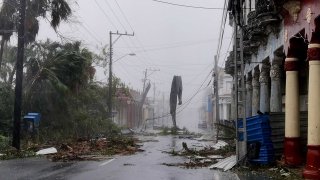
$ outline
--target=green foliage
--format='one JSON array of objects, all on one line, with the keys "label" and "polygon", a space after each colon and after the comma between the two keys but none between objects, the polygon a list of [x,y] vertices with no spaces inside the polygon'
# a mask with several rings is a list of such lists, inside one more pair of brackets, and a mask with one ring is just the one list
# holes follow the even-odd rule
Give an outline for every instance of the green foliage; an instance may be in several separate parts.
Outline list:
[{"label": "green foliage", "polygon": [[[29,43],[35,41],[36,36],[39,30],[39,18],[43,18],[49,20],[50,24],[55,30],[59,25],[61,21],[65,21],[71,16],[72,12],[71,8],[66,0],[26,0],[26,42]],[[18,25],[17,26],[18,21],[17,17],[19,8],[18,1],[16,0],[4,0],[1,7],[0,12],[0,29],[10,30],[15,29]],[[9,33],[1,34],[7,42],[10,38],[12,32]]]},{"label": "green foliage", "polygon": [[13,150],[7,150],[4,152],[4,156],[0,156],[0,160],[6,160],[20,158],[25,158],[32,157],[36,156],[36,153],[34,151],[28,150],[23,150],[19,151]]},{"label": "green foliage", "polygon": [[[89,138],[105,136],[114,136],[120,134],[120,130],[108,117],[107,101],[109,87],[93,82],[93,78],[95,70],[92,66],[92,62],[96,62],[96,55],[85,48],[83,48],[80,42],[62,44],[48,40],[44,42],[36,42],[27,46],[25,56],[26,58],[24,66],[26,70],[24,74],[22,116],[29,112],[37,112],[41,113],[41,118],[39,132],[39,137],[40,141],[57,141],[82,137]],[[0,135],[7,136],[12,133],[12,125],[13,99],[12,74],[15,70],[14,63],[16,48],[8,46],[5,54],[6,72],[1,76],[4,82],[0,82]],[[125,85],[118,77],[113,77],[113,96],[116,96],[117,90],[122,89],[122,93],[130,93]]]},{"label": "green foliage", "polygon": [[[94,60],[95,55],[87,49],[82,47],[80,42],[61,44],[54,42],[49,41],[36,43],[29,47],[26,65],[27,69],[26,77],[25,92],[24,112],[41,112],[42,118],[40,129],[41,139],[46,140],[50,139],[55,141],[66,137],[70,138],[87,137],[116,134],[119,133],[119,129],[107,118],[107,102],[108,88],[92,82],[92,68],[91,64]],[[115,78],[115,88],[122,86],[120,79]]]},{"label": "green foliage", "polygon": [[160,133],[160,135],[176,135],[179,133],[177,131],[179,130],[175,128],[174,127],[170,128],[166,126],[161,128],[162,129]]},{"label": "green foliage", "polygon": [[0,151],[7,148],[9,145],[9,139],[7,137],[0,135]]},{"label": "green foliage", "polygon": [[162,127],[160,134],[161,135],[169,135],[170,133],[170,128],[168,127]]},{"label": "green foliage", "polygon": [[51,22],[52,28],[53,26],[56,30],[56,27],[60,24],[61,20],[67,20],[67,19],[71,14],[71,9],[68,4],[65,0],[52,0],[51,3],[51,18],[52,18]]},{"label": "green foliage", "polygon": [[0,72],[0,78],[9,85],[11,85],[13,81],[15,70],[15,64],[17,57],[17,49],[16,47],[8,46],[5,49],[3,56],[3,61]]},{"label": "green foliage", "polygon": [[13,91],[11,87],[4,83],[2,83],[0,82],[0,123],[0,135],[8,135],[9,131],[10,133],[10,128],[12,124],[12,120],[13,102]]}]

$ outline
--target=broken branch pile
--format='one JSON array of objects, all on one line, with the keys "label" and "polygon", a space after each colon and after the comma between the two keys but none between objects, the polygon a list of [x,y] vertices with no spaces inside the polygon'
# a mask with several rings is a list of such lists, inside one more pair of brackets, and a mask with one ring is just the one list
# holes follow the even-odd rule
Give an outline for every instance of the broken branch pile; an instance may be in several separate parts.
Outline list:
[{"label": "broken branch pile", "polygon": [[69,143],[63,143],[59,145],[58,152],[54,154],[47,155],[47,157],[53,161],[62,161],[83,160],[96,160],[103,159],[103,156],[116,154],[127,155],[133,154],[138,151],[139,151],[139,147],[136,143],[136,139],[124,137],[115,137],[113,138],[102,138],[89,140],[81,139],[75,142]]}]

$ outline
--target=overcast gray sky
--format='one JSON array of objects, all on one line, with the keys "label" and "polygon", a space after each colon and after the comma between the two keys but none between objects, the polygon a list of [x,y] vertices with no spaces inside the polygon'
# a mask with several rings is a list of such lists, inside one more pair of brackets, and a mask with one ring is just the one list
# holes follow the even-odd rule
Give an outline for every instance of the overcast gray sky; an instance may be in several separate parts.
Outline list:
[{"label": "overcast gray sky", "polygon": [[[131,33],[134,29],[135,37],[122,37],[114,44],[114,60],[124,57],[114,64],[114,72],[116,76],[121,78],[124,82],[134,89],[141,90],[142,88],[143,71],[146,69],[159,69],[160,71],[155,72],[149,76],[150,81],[155,83],[157,90],[157,97],[163,92],[168,98],[172,79],[174,75],[181,75],[184,87],[183,96],[184,101],[188,100],[197,90],[205,80],[204,87],[208,84],[210,78],[206,79],[213,66],[214,56],[217,50],[220,25],[223,11],[222,9],[199,9],[175,6],[161,3],[149,0],[70,0],[74,13],[72,20],[68,23],[63,23],[59,29],[59,31],[64,37],[83,41],[84,45],[97,52],[104,46],[109,44],[109,31],[118,31],[122,33],[126,32]],[[225,0],[167,0],[167,2],[196,6],[215,8],[222,8]],[[37,39],[43,40],[47,38],[57,40],[61,40],[50,27],[46,21],[42,21],[39,34]],[[223,65],[223,61],[231,39],[231,28],[226,24],[227,28],[224,37],[222,50],[221,54],[220,65]],[[198,113],[192,108],[198,108],[204,94],[199,93],[186,109],[190,115],[190,110],[194,111],[193,115]],[[107,77],[100,68],[97,74],[96,80],[106,82]],[[183,122],[186,117],[191,117],[186,113],[181,113],[178,117],[178,124]],[[122,56],[129,53],[135,53],[136,56]],[[194,126],[199,121],[196,121],[192,126]],[[149,97],[153,94],[151,90]]]}]

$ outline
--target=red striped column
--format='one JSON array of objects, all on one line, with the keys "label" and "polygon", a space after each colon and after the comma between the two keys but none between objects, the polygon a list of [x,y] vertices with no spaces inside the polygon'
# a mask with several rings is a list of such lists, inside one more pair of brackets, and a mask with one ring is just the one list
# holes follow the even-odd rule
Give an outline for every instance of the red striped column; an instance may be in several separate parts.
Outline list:
[{"label": "red striped column", "polygon": [[320,28],[319,23],[320,19],[318,15],[315,21],[316,27],[316,31],[312,33],[311,41],[308,47],[309,72],[308,107],[308,141],[307,162],[303,174],[304,178],[309,179],[320,179],[320,30],[317,28]]},{"label": "red striped column", "polygon": [[285,60],[286,82],[286,86],[285,109],[285,128],[284,151],[284,156],[286,165],[295,166],[300,165],[302,162],[300,142],[300,134],[299,103],[299,94],[298,71],[299,70],[298,61],[299,59],[294,56],[291,52],[295,50],[289,49],[288,55]]}]

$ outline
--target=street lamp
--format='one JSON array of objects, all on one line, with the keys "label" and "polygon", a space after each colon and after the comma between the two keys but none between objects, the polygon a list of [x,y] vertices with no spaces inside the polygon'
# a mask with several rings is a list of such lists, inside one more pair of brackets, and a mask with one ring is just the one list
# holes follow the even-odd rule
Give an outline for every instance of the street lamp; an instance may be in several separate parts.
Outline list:
[{"label": "street lamp", "polygon": [[115,63],[120,60],[127,56],[136,56],[136,54],[134,53],[130,53],[126,54],[115,60],[113,63]]},{"label": "street lamp", "polygon": [[[108,101],[109,116],[112,120],[113,116],[112,111],[112,49],[110,50],[110,54],[109,71],[109,93],[108,97],[109,103]],[[127,56],[134,56],[137,54],[133,53],[129,53],[127,54],[126,54],[115,60],[114,61],[113,63],[115,63],[120,60]]]}]

